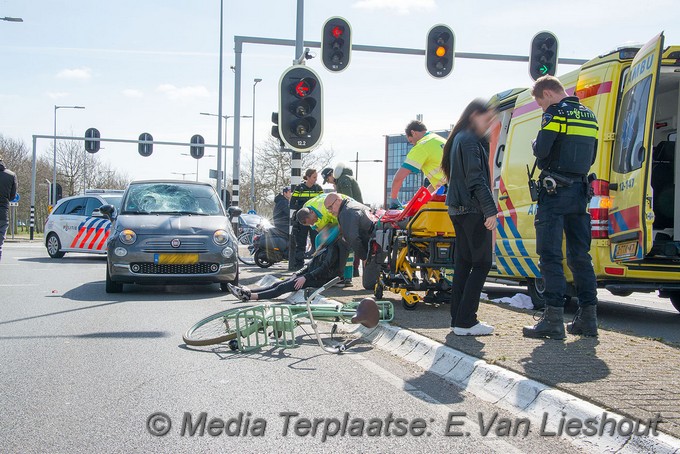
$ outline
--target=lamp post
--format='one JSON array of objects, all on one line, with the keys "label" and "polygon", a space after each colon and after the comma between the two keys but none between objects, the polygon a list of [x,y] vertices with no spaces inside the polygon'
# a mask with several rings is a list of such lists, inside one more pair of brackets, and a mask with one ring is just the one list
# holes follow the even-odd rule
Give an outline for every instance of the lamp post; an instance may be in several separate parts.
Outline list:
[{"label": "lamp post", "polygon": [[255,201],[255,178],[254,174],[255,166],[254,162],[255,156],[255,88],[258,83],[262,81],[262,78],[255,78],[253,86],[253,112],[252,116],[253,120],[252,133],[252,139],[251,162],[251,204],[250,209],[254,211]]},{"label": "lamp post", "polygon": [[82,106],[62,106],[54,105],[54,137],[53,162],[52,199],[52,206],[56,205],[57,200],[56,199],[57,171],[57,138],[56,140],[57,132],[57,109],[86,109]]},{"label": "lamp post", "polygon": [[[200,159],[196,159],[194,158],[196,161],[196,171],[195,173],[196,177],[196,181],[198,181],[199,173],[199,163]],[[215,157],[215,155],[205,155],[201,158],[211,157]],[[185,156],[189,156],[193,158],[189,153],[180,153]]]},{"label": "lamp post", "polygon": [[[222,117],[225,121],[224,144],[225,151],[224,156],[224,160],[223,183],[223,188],[226,189],[228,185],[226,176],[227,172],[227,168],[226,149],[228,146],[227,138],[228,126],[228,119],[235,117],[232,115],[222,115]],[[219,115],[210,113],[202,112],[199,114],[201,115],[219,117]],[[240,118],[252,118],[252,116],[245,115],[241,115]]]},{"label": "lamp post", "polygon": [[178,175],[182,175],[182,179],[185,180],[185,176],[188,175],[192,175],[195,173],[176,172],[171,172],[171,174]]},{"label": "lamp post", "polygon": [[358,180],[358,163],[361,162],[382,162],[384,161],[380,159],[368,160],[359,160],[359,155],[357,151],[356,155],[356,159],[349,162],[352,162],[356,163],[355,168],[355,179]]}]

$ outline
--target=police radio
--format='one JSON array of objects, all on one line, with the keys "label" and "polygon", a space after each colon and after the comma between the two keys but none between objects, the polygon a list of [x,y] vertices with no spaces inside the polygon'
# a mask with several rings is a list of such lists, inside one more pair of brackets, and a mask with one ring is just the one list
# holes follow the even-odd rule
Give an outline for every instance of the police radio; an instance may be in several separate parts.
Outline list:
[{"label": "police radio", "polygon": [[538,202],[539,182],[533,179],[533,175],[536,169],[537,161],[535,161],[533,167],[531,171],[529,170],[529,166],[527,165],[528,184],[531,198],[532,202]]}]

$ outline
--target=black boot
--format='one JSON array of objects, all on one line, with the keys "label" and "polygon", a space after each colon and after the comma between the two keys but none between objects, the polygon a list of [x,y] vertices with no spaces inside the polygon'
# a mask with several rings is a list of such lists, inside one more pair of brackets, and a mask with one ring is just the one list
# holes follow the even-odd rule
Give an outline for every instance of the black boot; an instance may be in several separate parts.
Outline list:
[{"label": "black boot", "polygon": [[566,338],[563,318],[564,308],[554,306],[546,305],[542,316],[536,325],[523,327],[523,336],[531,338],[549,338],[558,340],[562,340]]},{"label": "black boot", "polygon": [[596,309],[596,305],[587,305],[585,306],[580,306],[572,322],[568,323],[566,327],[567,332],[574,335],[580,335],[592,337],[597,337],[598,335]]}]

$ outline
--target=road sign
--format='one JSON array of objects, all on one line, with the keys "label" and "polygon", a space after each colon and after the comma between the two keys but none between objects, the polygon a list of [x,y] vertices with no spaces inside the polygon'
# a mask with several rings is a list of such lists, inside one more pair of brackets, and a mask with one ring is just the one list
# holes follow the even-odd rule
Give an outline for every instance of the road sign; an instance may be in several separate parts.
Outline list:
[{"label": "road sign", "polygon": [[20,194],[18,193],[16,193],[15,197],[9,202],[13,202],[15,203],[19,202],[20,198]]}]

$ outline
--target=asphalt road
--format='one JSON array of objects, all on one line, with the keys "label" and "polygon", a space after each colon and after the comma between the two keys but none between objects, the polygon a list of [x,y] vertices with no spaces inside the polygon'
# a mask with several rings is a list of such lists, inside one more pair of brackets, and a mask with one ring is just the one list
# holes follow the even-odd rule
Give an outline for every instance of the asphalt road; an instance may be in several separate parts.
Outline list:
[{"label": "asphalt road", "polygon": [[[220,292],[217,286],[126,286],[123,294],[109,295],[104,292],[105,261],[102,257],[70,254],[60,260],[50,259],[40,244],[7,243],[0,266],[0,392],[0,452],[285,452],[505,452],[579,452],[564,438],[539,436],[539,427],[532,426],[528,436],[495,436],[501,420],[523,429],[516,416],[500,410],[447,383],[364,343],[342,355],[323,354],[312,338],[297,330],[301,346],[293,349],[266,348],[252,353],[232,353],[226,346],[187,348],[180,335],[195,321],[214,312],[237,305],[233,297]],[[252,279],[263,270],[243,268],[242,279]],[[348,420],[345,433],[330,434]],[[151,431],[169,430],[165,436],[152,436]],[[315,435],[307,426],[319,420]]]}]

